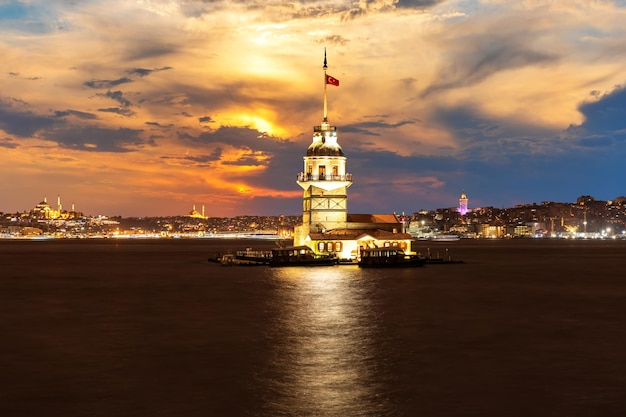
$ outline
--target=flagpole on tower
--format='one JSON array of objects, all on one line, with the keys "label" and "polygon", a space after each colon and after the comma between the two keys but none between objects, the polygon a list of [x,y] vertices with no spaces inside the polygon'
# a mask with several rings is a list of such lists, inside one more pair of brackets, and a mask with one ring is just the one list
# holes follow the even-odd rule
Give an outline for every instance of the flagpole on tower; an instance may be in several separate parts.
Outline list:
[{"label": "flagpole on tower", "polygon": [[328,68],[327,64],[326,51],[326,47],[324,50],[324,63],[323,67],[324,73],[324,108],[323,121],[327,123],[327,76],[326,72]]}]

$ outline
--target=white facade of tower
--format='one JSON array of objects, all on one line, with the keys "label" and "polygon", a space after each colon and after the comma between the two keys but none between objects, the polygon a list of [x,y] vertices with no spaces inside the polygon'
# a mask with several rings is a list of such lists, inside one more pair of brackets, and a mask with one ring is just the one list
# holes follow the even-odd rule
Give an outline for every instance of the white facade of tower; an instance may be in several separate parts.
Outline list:
[{"label": "white facade of tower", "polygon": [[347,189],[352,183],[352,175],[346,172],[346,158],[337,140],[337,134],[336,127],[330,125],[327,121],[323,121],[320,126],[315,126],[313,140],[304,159],[304,170],[298,174],[297,182],[303,189],[303,224],[296,227],[294,234],[294,246],[303,245],[308,235],[312,232],[324,232],[330,230],[347,227]]}]

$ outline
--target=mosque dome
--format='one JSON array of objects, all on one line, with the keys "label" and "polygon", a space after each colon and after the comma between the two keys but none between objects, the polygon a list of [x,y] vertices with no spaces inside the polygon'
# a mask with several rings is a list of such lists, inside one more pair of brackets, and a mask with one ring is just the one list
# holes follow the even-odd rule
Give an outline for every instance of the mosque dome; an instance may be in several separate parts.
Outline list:
[{"label": "mosque dome", "polygon": [[35,210],[38,211],[50,210],[51,208],[51,207],[45,199],[35,206]]}]

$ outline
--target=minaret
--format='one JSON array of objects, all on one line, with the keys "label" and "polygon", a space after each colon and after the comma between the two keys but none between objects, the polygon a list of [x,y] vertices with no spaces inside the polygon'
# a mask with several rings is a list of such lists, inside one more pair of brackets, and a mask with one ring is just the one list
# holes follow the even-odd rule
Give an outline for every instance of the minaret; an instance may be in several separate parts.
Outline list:
[{"label": "minaret", "polygon": [[320,126],[314,126],[313,140],[304,157],[304,171],[298,174],[297,182],[303,189],[303,222],[301,226],[297,226],[294,232],[294,246],[304,245],[310,233],[318,233],[338,228],[345,228],[347,220],[347,189],[352,183],[351,174],[346,173],[346,160],[341,147],[337,141],[337,132],[336,127],[329,124],[327,114],[327,84],[338,86],[339,81],[326,73],[328,68],[325,50],[323,67],[324,75],[324,110],[323,119]]},{"label": "minaret", "polygon": [[463,217],[468,211],[468,200],[466,195],[464,191],[463,191],[459,200],[459,212]]}]

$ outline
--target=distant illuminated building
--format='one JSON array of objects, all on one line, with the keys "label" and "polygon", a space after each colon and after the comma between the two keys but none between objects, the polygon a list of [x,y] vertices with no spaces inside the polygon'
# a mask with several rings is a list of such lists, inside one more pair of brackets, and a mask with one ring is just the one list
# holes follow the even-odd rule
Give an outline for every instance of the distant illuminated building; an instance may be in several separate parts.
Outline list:
[{"label": "distant illuminated building", "polygon": [[33,208],[31,211],[31,215],[36,218],[48,220],[65,219],[75,218],[80,217],[83,213],[77,213],[74,208],[74,204],[72,204],[72,210],[68,212],[69,211],[63,211],[60,196],[58,196],[57,201],[57,209],[52,208],[47,201],[47,197]]},{"label": "distant illuminated building", "polygon": [[468,199],[464,191],[463,191],[459,200],[459,213],[463,216],[467,214],[468,210]]},{"label": "distant illuminated building", "polygon": [[53,211],[51,207],[48,203],[47,201],[47,197],[44,197],[44,200],[42,201],[33,208],[32,212],[34,217],[45,219],[47,219],[51,218],[52,211]]},{"label": "distant illuminated building", "polygon": [[192,211],[188,213],[188,216],[193,218],[197,218],[206,219],[205,212],[205,208],[204,204],[202,207],[202,211],[200,212],[197,211],[195,205],[193,205]]}]

